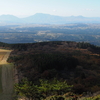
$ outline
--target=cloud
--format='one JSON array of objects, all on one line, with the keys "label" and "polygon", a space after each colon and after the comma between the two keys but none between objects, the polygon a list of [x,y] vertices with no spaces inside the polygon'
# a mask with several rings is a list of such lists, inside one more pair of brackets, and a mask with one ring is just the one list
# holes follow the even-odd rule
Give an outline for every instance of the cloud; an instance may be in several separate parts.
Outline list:
[{"label": "cloud", "polygon": [[56,12],[58,10],[54,9],[53,12]]},{"label": "cloud", "polygon": [[82,10],[89,11],[94,11],[94,9],[91,9],[87,8]]}]

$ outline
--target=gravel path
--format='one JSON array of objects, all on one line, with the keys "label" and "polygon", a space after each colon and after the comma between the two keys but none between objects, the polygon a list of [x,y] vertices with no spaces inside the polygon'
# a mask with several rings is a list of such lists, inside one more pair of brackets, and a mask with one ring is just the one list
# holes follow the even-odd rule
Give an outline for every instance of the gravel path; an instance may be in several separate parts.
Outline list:
[{"label": "gravel path", "polygon": [[6,52],[3,58],[0,62],[0,66],[1,68],[2,66],[1,71],[0,75],[1,74],[0,76],[1,84],[0,84],[2,88],[1,92],[2,91],[0,94],[0,100],[12,100],[13,88],[13,65],[8,63],[7,64],[7,60],[11,51],[9,50],[4,50],[1,52]]}]

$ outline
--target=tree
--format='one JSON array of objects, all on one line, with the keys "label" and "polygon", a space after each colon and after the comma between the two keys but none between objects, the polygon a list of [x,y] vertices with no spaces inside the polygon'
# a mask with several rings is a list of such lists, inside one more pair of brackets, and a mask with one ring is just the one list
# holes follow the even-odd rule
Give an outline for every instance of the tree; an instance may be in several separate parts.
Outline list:
[{"label": "tree", "polygon": [[15,90],[19,93],[18,94],[26,97],[30,99],[28,100],[42,100],[40,99],[45,98],[49,96],[54,95],[63,94],[71,90],[72,86],[67,84],[67,82],[65,81],[60,81],[56,79],[50,80],[52,81],[40,79],[39,82],[40,82],[39,85],[33,84],[35,83],[30,82],[27,80],[22,80],[24,81],[20,84],[16,84],[15,86]]},{"label": "tree", "polygon": [[52,80],[40,80],[40,88],[39,86],[40,91],[45,93],[47,96],[50,95],[55,95],[55,94],[59,95],[67,92],[70,91],[72,86],[67,84],[67,82],[65,81],[60,81],[55,78]]},{"label": "tree", "polygon": [[31,83],[33,82],[29,82],[27,79],[23,79],[22,82],[23,83],[15,84],[15,91],[18,92],[18,93],[20,96],[24,96],[28,98],[30,99],[28,100],[34,100],[38,95],[37,94],[37,90],[38,86],[33,84]]}]

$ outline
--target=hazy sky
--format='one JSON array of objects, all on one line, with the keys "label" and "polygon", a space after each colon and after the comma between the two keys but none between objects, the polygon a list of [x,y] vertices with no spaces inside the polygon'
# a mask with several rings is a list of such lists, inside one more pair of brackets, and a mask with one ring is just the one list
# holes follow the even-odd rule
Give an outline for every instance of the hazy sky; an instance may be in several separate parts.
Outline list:
[{"label": "hazy sky", "polygon": [[9,14],[14,15],[20,17],[24,17],[28,16],[33,15],[36,13],[45,13],[53,15],[66,16],[73,16],[71,15],[77,16],[81,15],[87,17],[100,17],[100,0],[0,0],[0,15],[5,14]]}]

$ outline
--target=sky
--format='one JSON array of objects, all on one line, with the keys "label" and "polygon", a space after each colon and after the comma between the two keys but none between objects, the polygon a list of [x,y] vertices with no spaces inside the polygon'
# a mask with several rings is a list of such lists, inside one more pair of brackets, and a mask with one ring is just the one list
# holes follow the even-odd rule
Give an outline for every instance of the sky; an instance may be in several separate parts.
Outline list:
[{"label": "sky", "polygon": [[62,16],[81,16],[79,15],[86,17],[100,17],[100,0],[0,0],[0,15],[6,14],[4,15],[7,15],[8,14],[16,16],[21,18],[26,17],[33,15],[37,13],[44,13],[53,15]]}]

